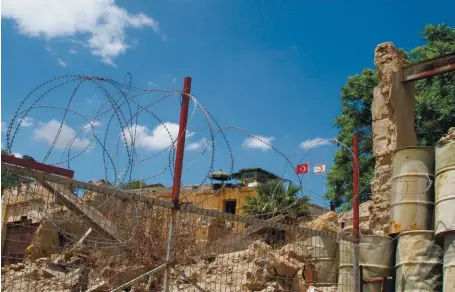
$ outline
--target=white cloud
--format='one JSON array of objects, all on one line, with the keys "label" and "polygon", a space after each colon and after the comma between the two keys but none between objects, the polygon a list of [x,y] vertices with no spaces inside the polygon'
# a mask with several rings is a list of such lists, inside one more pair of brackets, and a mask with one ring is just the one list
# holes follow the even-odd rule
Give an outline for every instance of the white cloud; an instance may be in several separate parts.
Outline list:
[{"label": "white cloud", "polygon": [[70,49],[69,52],[71,54],[77,54],[77,51],[74,49]]},{"label": "white cloud", "polygon": [[62,60],[59,58],[57,58],[57,62],[59,66],[60,65],[62,67],[67,67],[67,63],[66,63]]},{"label": "white cloud", "polygon": [[[33,126],[34,124],[34,119],[30,117],[24,117],[22,121],[21,122],[20,127],[24,128]],[[1,132],[6,132],[8,127],[8,125],[7,123],[2,121],[1,124]]]},{"label": "white cloud", "polygon": [[275,138],[273,137],[268,137],[260,136],[256,135],[255,137],[251,137],[244,140],[243,147],[254,149],[259,149],[263,151],[267,151],[271,148],[272,142]]},{"label": "white cloud", "polygon": [[327,139],[318,137],[319,138],[309,139],[304,141],[300,143],[300,148],[303,149],[307,149],[314,148],[331,144],[331,139]]},{"label": "white cloud", "polygon": [[102,124],[98,121],[94,120],[93,121],[87,122],[87,124],[83,126],[83,127],[82,131],[84,132],[91,131],[92,129],[92,128],[100,126]]},{"label": "white cloud", "polygon": [[204,149],[208,146],[209,142],[208,141],[205,137],[200,140],[196,142],[192,142],[187,145],[186,149],[190,151],[194,151],[202,149]]},{"label": "white cloud", "polygon": [[[151,131],[145,126],[133,124],[130,131],[128,129],[124,129],[124,134],[129,145],[133,141],[131,136],[135,137],[135,146],[139,148],[150,150],[162,150],[168,147],[172,144],[172,140],[176,142],[178,134],[179,129],[179,125],[174,123],[166,122],[157,126]],[[195,134],[187,131],[186,137],[190,137]]]},{"label": "white cloud", "polygon": [[[58,149],[63,149],[73,140],[72,147],[80,149],[87,147],[90,143],[89,139],[83,137],[79,137],[82,135],[78,135],[78,137],[74,139],[74,138],[77,133],[74,129],[67,125],[63,124],[61,131],[54,147]],[[52,118],[49,122],[42,124],[33,131],[33,138],[38,141],[43,141],[47,142],[49,146],[52,145],[54,139],[57,134],[60,124],[62,123]]]},{"label": "white cloud", "polygon": [[137,28],[150,27],[158,33],[158,22],[142,13],[130,14],[127,10],[116,5],[114,0],[88,0],[70,1],[48,0],[2,0],[1,5],[2,18],[11,19],[15,22],[20,33],[30,37],[41,37],[47,40],[64,37],[79,37],[84,38],[83,45],[89,49],[93,55],[101,57],[102,62],[115,66],[112,59],[124,53],[130,46],[126,41],[125,28]]},{"label": "white cloud", "polygon": [[[52,54],[52,55],[56,55],[56,53],[48,44],[46,47],[46,50]],[[3,10],[3,5],[2,8]],[[3,14],[2,15],[3,17]]]},{"label": "white cloud", "polygon": [[21,123],[20,127],[29,127],[33,126],[34,122],[33,118],[29,117],[24,117],[24,118]]},{"label": "white cloud", "polygon": [[20,158],[24,157],[23,156],[22,154],[18,153],[12,153],[15,157]]}]

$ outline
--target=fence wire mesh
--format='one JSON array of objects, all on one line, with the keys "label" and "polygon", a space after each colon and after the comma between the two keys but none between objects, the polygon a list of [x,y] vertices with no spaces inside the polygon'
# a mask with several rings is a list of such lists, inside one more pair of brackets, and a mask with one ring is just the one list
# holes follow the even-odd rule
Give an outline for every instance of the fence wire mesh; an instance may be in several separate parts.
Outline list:
[{"label": "fence wire mesh", "polygon": [[[334,221],[327,232],[322,228],[312,229],[307,220],[281,214],[271,216],[267,219],[240,216],[212,209],[206,209],[190,204],[182,204],[176,212],[172,251],[168,263],[166,258],[169,241],[169,224],[173,210],[170,202],[100,184],[86,183],[30,169],[2,163],[3,172],[20,176],[24,182],[20,187],[5,191],[2,197],[3,213],[3,229],[6,235],[2,244],[2,288],[6,291],[163,291],[164,269],[169,265],[169,291],[312,291],[351,291],[350,268],[352,269],[352,244],[347,244],[343,250],[342,243],[351,240],[332,231],[338,227]],[[345,280],[342,267],[347,267]]]},{"label": "fence wire mesh", "polygon": [[[174,90],[159,90],[141,89],[132,85],[132,76],[128,73],[122,82],[100,77],[73,75],[60,76],[43,83],[31,91],[20,103],[6,130],[6,155],[13,155],[16,145],[22,143],[23,124],[35,121],[31,115],[38,111],[62,113],[62,118],[38,123],[35,130],[48,133],[34,137],[36,141],[47,142],[49,147],[38,160],[47,165],[60,166],[71,169],[93,149],[99,153],[85,158],[93,169],[90,173],[104,174],[102,180],[83,182],[2,161],[2,181],[10,184],[9,188],[2,191],[2,288],[6,291],[353,291],[352,278],[354,248],[350,234],[352,227],[352,214],[337,214],[322,206],[314,217],[309,216],[308,205],[314,196],[325,197],[309,188],[309,163],[307,163],[308,184],[304,184],[292,161],[304,151],[297,164],[305,163],[308,153],[319,146],[334,143],[352,153],[348,147],[335,139],[317,139],[289,156],[275,147],[270,137],[257,136],[241,128],[220,125],[209,111],[193,95]],[[228,133],[242,135],[242,147],[270,150],[285,164],[282,173],[269,173],[252,184],[252,176],[235,178],[241,183],[213,182],[214,170],[221,166],[228,172],[218,172],[234,179],[234,146],[227,138]],[[170,201],[170,189],[155,182],[168,174],[173,181],[176,161],[176,147],[182,137],[190,138],[186,150],[199,150],[185,166],[184,175],[206,163],[208,169],[194,171],[203,173],[199,185],[185,185],[188,177],[183,176],[178,209]],[[189,126],[180,131],[180,126],[157,116],[187,96],[192,105],[188,120]],[[258,187],[270,183],[265,202],[266,211],[247,213],[244,208],[249,197],[259,198]],[[80,108],[74,101],[96,91],[100,99],[97,106]],[[374,242],[369,244],[379,249],[388,244]],[[129,183],[139,183],[139,187],[128,190]],[[366,269],[365,275],[371,278],[377,275]],[[339,228],[338,219],[347,225]],[[29,156],[23,159],[36,160]],[[361,234],[362,240],[369,237]]]}]

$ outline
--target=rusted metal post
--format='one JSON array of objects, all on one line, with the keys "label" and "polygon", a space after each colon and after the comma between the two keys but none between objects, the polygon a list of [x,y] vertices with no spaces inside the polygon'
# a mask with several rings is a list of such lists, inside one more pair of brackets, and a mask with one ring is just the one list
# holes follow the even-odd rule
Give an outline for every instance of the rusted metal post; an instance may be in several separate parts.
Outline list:
[{"label": "rusted metal post", "polygon": [[173,204],[173,208],[171,211],[171,216],[169,230],[166,264],[166,268],[164,280],[164,291],[168,292],[170,287],[170,283],[171,265],[174,241],[177,215],[179,204],[179,199],[181,183],[182,168],[183,164],[184,152],[188,114],[189,102],[190,98],[189,96],[191,89],[191,78],[187,76],[184,80],[184,85],[182,95],[181,109],[180,113],[179,130],[177,141],[176,159],[174,169],[174,176],[172,190],[172,195],[171,199]]},{"label": "rusted metal post", "polygon": [[402,83],[413,82],[422,79],[439,75],[450,72],[455,71],[455,52],[450,54],[444,55],[417,63],[411,64],[403,68],[403,78]]},{"label": "rusted metal post", "polygon": [[178,139],[177,137],[177,142],[176,159],[174,169],[174,175],[172,191],[172,201],[176,207],[178,207],[179,197],[181,184],[182,164],[183,166],[184,151],[186,135],[189,103],[189,96],[191,89],[191,78],[187,76],[184,80],[184,84],[182,97],[180,117]]},{"label": "rusted metal post", "polygon": [[360,286],[359,279],[360,281],[359,254],[359,239],[360,241],[359,232],[359,196],[358,192],[359,172],[359,162],[358,143],[358,139],[357,135],[353,135],[353,145],[352,149],[353,153],[353,197],[352,201],[353,213],[353,230],[354,244],[353,267],[353,281],[352,283],[353,291],[360,291]]}]

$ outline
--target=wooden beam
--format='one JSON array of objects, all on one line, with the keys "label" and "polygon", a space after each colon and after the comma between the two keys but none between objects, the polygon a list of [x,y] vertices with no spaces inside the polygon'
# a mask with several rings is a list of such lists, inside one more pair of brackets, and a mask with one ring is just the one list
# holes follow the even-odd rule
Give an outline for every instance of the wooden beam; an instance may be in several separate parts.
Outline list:
[{"label": "wooden beam", "polygon": [[69,190],[68,186],[62,185],[63,189],[59,190],[55,188],[50,184],[43,180],[37,178],[37,181],[46,189],[51,193],[56,194],[59,200],[70,210],[85,217],[102,230],[116,240],[123,243],[123,239],[120,235],[115,225],[113,224],[106,218],[97,210],[89,205],[74,194]]},{"label": "wooden beam", "polygon": [[417,63],[408,65],[403,68],[403,83],[416,81],[422,79],[434,76],[453,71],[455,71],[455,52],[450,54],[444,55],[431,59]]},{"label": "wooden beam", "polygon": [[74,174],[74,172],[75,171],[40,163],[31,160],[27,160],[8,155],[2,154],[1,155],[1,161],[10,164],[24,167],[28,168],[42,171],[59,175],[71,178],[73,178]]}]

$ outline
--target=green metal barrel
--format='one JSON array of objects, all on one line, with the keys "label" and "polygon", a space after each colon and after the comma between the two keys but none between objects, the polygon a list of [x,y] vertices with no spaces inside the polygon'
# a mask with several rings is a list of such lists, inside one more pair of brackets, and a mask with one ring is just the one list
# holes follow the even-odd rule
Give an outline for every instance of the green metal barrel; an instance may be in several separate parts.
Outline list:
[{"label": "green metal barrel", "polygon": [[391,191],[391,211],[390,234],[396,234],[404,231],[413,230],[432,230],[432,225],[434,202],[433,184],[434,178],[434,148],[430,147],[407,147],[398,150],[394,153],[392,161],[393,173]]},{"label": "green metal barrel", "polygon": [[435,178],[435,233],[438,235],[450,231],[455,231],[455,139],[448,142],[441,142],[436,145],[435,152],[436,175]]}]

